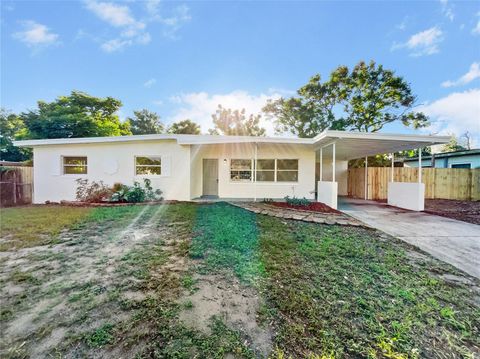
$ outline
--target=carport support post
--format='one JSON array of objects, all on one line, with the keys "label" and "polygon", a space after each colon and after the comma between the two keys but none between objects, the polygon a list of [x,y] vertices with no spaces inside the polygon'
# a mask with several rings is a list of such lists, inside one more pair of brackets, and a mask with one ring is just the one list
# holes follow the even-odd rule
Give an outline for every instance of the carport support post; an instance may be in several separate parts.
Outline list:
[{"label": "carport support post", "polygon": [[254,166],[253,170],[254,190],[254,202],[258,201],[257,200],[257,187],[256,189],[257,181],[256,177],[257,167],[257,156],[258,154],[257,143],[255,143],[254,154]]},{"label": "carport support post", "polygon": [[391,153],[391,182],[394,182],[394,153]]},{"label": "carport support post", "polygon": [[332,151],[332,168],[333,172],[332,177],[332,182],[335,182],[335,171],[336,153],[336,144],[334,141]]},{"label": "carport support post", "polygon": [[320,154],[319,171],[319,181],[322,181],[323,173],[323,148],[321,148],[320,150]]},{"label": "carport support post", "polygon": [[364,184],[364,199],[367,200],[368,181],[368,157],[365,157],[365,165]]},{"label": "carport support post", "polygon": [[417,150],[419,151],[418,160],[418,183],[422,183],[422,149],[420,148]]}]

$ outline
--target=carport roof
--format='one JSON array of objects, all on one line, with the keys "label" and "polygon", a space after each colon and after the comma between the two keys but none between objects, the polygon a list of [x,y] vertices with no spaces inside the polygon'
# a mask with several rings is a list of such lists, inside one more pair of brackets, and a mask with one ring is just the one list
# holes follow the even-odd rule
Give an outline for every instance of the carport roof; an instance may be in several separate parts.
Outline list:
[{"label": "carport roof", "polygon": [[267,143],[307,145],[316,150],[323,149],[325,155],[332,151],[332,143],[336,142],[336,158],[346,160],[384,153],[388,153],[424,147],[429,145],[446,143],[450,140],[450,136],[414,135],[357,132],[339,131],[333,131],[327,130],[313,138],[273,137],[233,136],[205,135],[188,135],[166,134],[102,137],[76,138],[45,139],[17,141],[13,144],[22,147],[29,147],[59,145],[90,144],[98,144],[119,142],[172,140],[181,145],[199,145],[245,143]]},{"label": "carport roof", "polygon": [[336,159],[343,160],[349,160],[379,154],[392,153],[400,151],[422,148],[431,145],[449,143],[450,136],[417,135],[397,134],[356,132],[338,131],[325,131],[314,138],[314,146],[316,150],[323,148],[323,155],[327,156],[332,154],[332,148],[331,144],[335,143],[336,151]]}]

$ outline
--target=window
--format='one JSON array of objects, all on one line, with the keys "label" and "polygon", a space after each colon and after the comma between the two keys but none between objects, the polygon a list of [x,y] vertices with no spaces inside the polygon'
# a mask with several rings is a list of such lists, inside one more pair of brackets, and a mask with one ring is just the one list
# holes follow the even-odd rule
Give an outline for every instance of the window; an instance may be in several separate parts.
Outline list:
[{"label": "window", "polygon": [[256,176],[256,180],[260,182],[265,182],[269,181],[271,182],[275,181],[275,160],[273,159],[258,159],[257,162]]},{"label": "window", "polygon": [[277,162],[277,173],[276,180],[279,182],[298,182],[298,159],[279,159],[275,162]]},{"label": "window", "polygon": [[469,163],[461,163],[459,164],[453,164],[452,163],[451,168],[464,168],[469,169],[471,168],[471,164]]},{"label": "window", "polygon": [[87,174],[87,157],[63,157],[63,173],[66,174]]},{"label": "window", "polygon": [[248,159],[232,159],[230,165],[230,173],[231,181],[252,181],[252,160]]},{"label": "window", "polygon": [[135,175],[161,175],[161,156],[135,156]]}]

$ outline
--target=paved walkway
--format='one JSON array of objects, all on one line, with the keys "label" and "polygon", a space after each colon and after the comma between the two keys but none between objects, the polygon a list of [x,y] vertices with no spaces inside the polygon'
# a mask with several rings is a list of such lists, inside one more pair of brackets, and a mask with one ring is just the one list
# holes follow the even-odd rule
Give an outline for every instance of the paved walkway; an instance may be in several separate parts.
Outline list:
[{"label": "paved walkway", "polygon": [[370,226],[396,237],[421,249],[435,257],[456,267],[473,276],[480,278],[480,226],[473,224],[421,212],[414,212],[388,206],[379,202],[339,198],[339,210],[361,221]]},{"label": "paved walkway", "polygon": [[268,215],[280,218],[287,219],[301,220],[301,221],[317,223],[333,225],[335,224],[339,225],[362,226],[365,224],[349,216],[339,213],[325,213],[284,208],[260,202],[239,202],[233,201],[228,203],[255,213]]}]

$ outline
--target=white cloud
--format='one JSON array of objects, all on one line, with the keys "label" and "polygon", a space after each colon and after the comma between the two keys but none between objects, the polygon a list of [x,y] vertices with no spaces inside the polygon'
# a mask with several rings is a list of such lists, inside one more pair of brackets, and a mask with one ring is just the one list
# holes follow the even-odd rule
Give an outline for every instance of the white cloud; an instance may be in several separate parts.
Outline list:
[{"label": "white cloud", "polygon": [[392,50],[398,50],[396,49],[406,48],[410,50],[411,56],[416,56],[431,55],[439,52],[438,46],[443,40],[443,33],[440,28],[436,26],[421,32],[415,34],[411,36],[407,42],[398,44],[395,43],[392,47]]},{"label": "white cloud", "polygon": [[475,62],[471,64],[471,65],[468,72],[466,73],[458,79],[454,81],[446,81],[442,83],[443,88],[444,87],[450,87],[454,86],[465,85],[471,82],[476,79],[480,78],[480,62]]},{"label": "white cloud", "polygon": [[480,20],[478,20],[476,25],[472,30],[472,34],[476,35],[480,35]]},{"label": "white cloud", "polygon": [[123,40],[119,38],[109,40],[101,44],[101,49],[104,51],[109,53],[123,50],[124,48],[132,45],[133,44],[132,40],[127,40],[129,39]]},{"label": "white cloud", "polygon": [[160,7],[161,3],[159,0],[149,0],[145,2],[145,7],[147,12],[150,16],[149,21],[155,22],[159,23],[163,25],[163,35],[168,38],[172,39],[176,39],[178,30],[186,23],[191,20],[190,10],[188,6],[182,4],[175,7],[169,12],[171,13],[166,16]]},{"label": "white cloud", "polygon": [[154,78],[152,78],[148,80],[142,85],[147,88],[151,88],[156,82],[156,79]]},{"label": "white cloud", "polygon": [[150,35],[146,30],[146,23],[142,21],[138,21],[132,14],[130,8],[127,6],[109,2],[101,2],[94,0],[87,0],[85,3],[87,9],[96,15],[97,17],[111,26],[121,30],[119,35],[112,39],[106,41],[102,41],[101,49],[108,53],[120,51],[134,44],[140,44],[144,45],[149,43],[151,39]]},{"label": "white cloud", "polygon": [[28,20],[30,21],[23,21],[21,24],[23,28],[23,31],[20,31],[13,34],[14,38],[24,43],[28,46],[37,48],[42,47],[58,44],[59,35],[52,32],[50,30],[47,26],[38,23],[34,21]]},{"label": "white cloud", "polygon": [[453,11],[453,6],[449,4],[448,0],[440,0],[442,10],[442,14],[451,21],[453,21],[455,17],[455,15]]},{"label": "white cloud", "polygon": [[454,134],[460,136],[467,131],[471,133],[475,147],[480,145],[480,88],[476,89],[469,90],[462,92],[455,92],[426,105],[420,107],[418,110],[423,112],[431,118],[432,125],[426,129],[429,133],[450,134]]},{"label": "white cloud", "polygon": [[101,19],[113,26],[118,27],[133,25],[137,22],[136,21],[131,14],[129,7],[112,3],[106,2],[97,2],[92,0],[86,1],[86,8],[91,11]]},{"label": "white cloud", "polygon": [[[247,114],[259,114],[266,103],[268,99],[275,99],[280,97],[280,94],[276,93],[253,95],[245,91],[237,90],[232,92],[224,94],[209,94],[205,92],[189,93],[170,97],[170,102],[178,105],[178,109],[176,110],[174,115],[169,118],[169,122],[174,122],[186,119],[190,119],[201,126],[202,132],[206,132],[213,127],[212,122],[212,114],[214,114],[219,104],[226,108],[237,109],[245,109]],[[274,127],[272,122],[262,117],[261,122],[261,126],[266,128],[268,135],[274,135]]]},{"label": "white cloud", "polygon": [[111,2],[104,2],[96,0],[85,0],[85,7],[103,21],[115,28],[120,29],[120,33],[115,38],[101,41],[101,48],[107,52],[121,51],[125,48],[135,44],[145,45],[151,42],[151,36],[147,29],[148,24],[154,22],[162,24],[163,36],[173,39],[176,39],[176,34],[183,24],[191,19],[189,8],[185,5],[180,5],[173,8],[170,16],[163,16],[160,11],[160,0],[151,0],[145,1],[144,16],[141,21],[135,18],[129,6],[122,4]]}]

